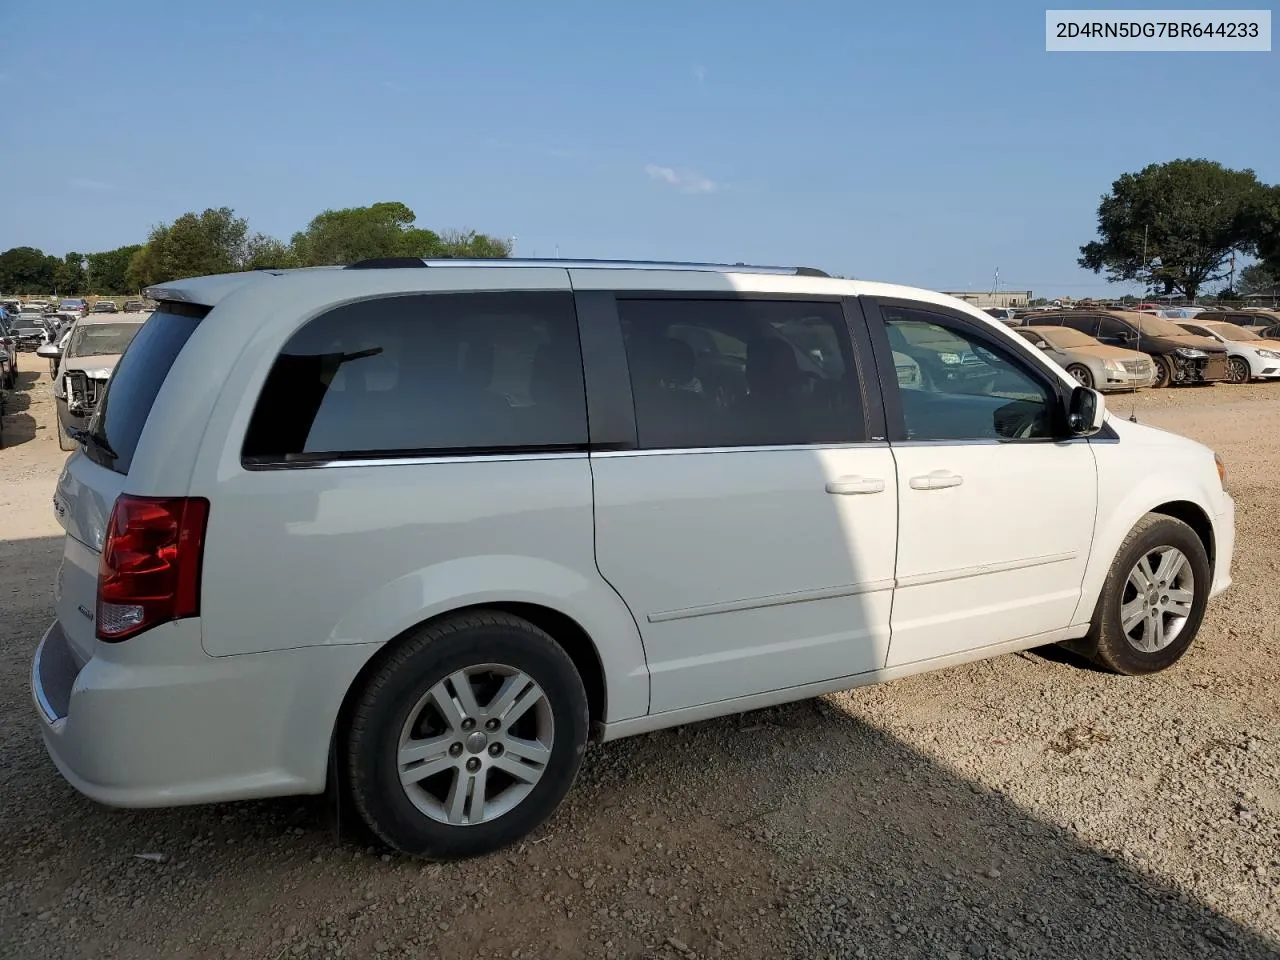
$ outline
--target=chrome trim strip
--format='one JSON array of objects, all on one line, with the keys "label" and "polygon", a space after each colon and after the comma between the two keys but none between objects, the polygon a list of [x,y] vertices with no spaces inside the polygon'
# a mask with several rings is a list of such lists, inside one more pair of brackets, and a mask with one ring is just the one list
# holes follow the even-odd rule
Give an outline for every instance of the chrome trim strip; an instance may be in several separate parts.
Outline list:
[{"label": "chrome trim strip", "polygon": [[46,722],[51,725],[62,719],[53,708],[44,691],[41,677],[43,653],[50,636],[57,625],[56,621],[46,631],[38,646],[33,659],[31,681],[32,695]]},{"label": "chrome trim strip", "polygon": [[760,608],[852,596],[892,589],[895,583],[891,578],[882,580],[814,589],[748,599],[721,602],[650,614],[646,618],[650,624]]},{"label": "chrome trim strip", "polygon": [[896,583],[897,588],[904,588],[975,577],[990,574],[1030,568],[1072,561],[1079,555],[1075,552],[1066,553],[1036,557],[1026,559],[979,565],[897,578]]},{"label": "chrome trim strip", "polygon": [[889,445],[885,440],[860,442],[775,445],[711,447],[664,448],[591,452],[591,457],[595,459],[692,454],[805,451],[828,450],[888,449]]},{"label": "chrome trim strip", "polygon": [[588,453],[584,451],[572,452],[491,454],[469,456],[465,455],[420,456],[414,457],[373,457],[357,459],[342,459],[323,461],[310,461],[278,462],[255,464],[242,464],[242,468],[250,472],[311,469],[344,468],[378,466],[409,466],[448,463],[503,462],[535,460],[552,460],[587,459]]}]

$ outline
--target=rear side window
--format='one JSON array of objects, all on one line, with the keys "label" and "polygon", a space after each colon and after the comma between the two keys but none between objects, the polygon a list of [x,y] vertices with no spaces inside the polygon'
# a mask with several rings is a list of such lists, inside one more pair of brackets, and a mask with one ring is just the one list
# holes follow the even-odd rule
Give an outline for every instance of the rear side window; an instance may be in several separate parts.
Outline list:
[{"label": "rear side window", "polygon": [[747,446],[853,442],[866,439],[861,397],[842,308],[838,303],[814,301],[737,300],[619,299],[618,303],[632,383],[639,444],[643,449]]},{"label": "rear side window", "polygon": [[164,303],[158,308],[131,339],[117,364],[88,428],[91,441],[86,447],[86,454],[96,462],[119,473],[128,473],[140,437],[155,400],[175,360],[200,322],[211,311],[209,307],[188,304]]},{"label": "rear side window", "polygon": [[256,404],[242,449],[246,466],[370,457],[525,452],[583,449],[587,442],[585,395],[575,312],[569,292],[424,294],[367,300],[339,307],[310,321],[290,338],[275,361]]}]

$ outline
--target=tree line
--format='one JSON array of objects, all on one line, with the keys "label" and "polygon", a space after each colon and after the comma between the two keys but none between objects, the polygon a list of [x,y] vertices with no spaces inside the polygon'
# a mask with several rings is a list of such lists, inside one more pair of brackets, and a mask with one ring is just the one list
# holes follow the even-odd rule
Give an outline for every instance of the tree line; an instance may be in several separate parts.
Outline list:
[{"label": "tree line", "polygon": [[145,243],[122,246],[113,250],[84,254],[72,251],[61,258],[26,245],[0,252],[0,292],[17,294],[54,293],[63,296],[90,294],[114,295],[136,293],[148,285],[184,277],[258,269],[346,264],[373,257],[494,258],[510,256],[511,242],[473,231],[435,231],[417,226],[415,213],[402,202],[381,202],[370,206],[323,211],[287,242],[250,229],[248,222],[227,207],[187,213],[152,229]]},{"label": "tree line", "polygon": [[1261,183],[1252,170],[1233,170],[1205,159],[1179,159],[1120,176],[1098,206],[1098,238],[1080,247],[1079,266],[1106,275],[1111,282],[1141,282],[1152,295],[1181,295],[1193,301],[1215,284],[1224,284],[1213,291],[1220,299],[1235,299],[1253,294],[1280,294],[1280,186]]}]

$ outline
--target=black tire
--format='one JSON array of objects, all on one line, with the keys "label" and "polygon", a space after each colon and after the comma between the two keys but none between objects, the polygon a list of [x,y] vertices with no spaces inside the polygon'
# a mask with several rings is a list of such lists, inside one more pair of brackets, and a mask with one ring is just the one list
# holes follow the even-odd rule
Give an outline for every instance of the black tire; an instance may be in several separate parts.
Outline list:
[{"label": "black tire", "polygon": [[1156,372],[1156,377],[1152,386],[1155,388],[1165,388],[1170,386],[1173,381],[1173,368],[1172,363],[1166,356],[1152,356]]},{"label": "black tire", "polygon": [[1082,364],[1071,364],[1066,368],[1068,373],[1082,386],[1092,389],[1094,386],[1094,379],[1091,372],[1088,367]]},{"label": "black tire", "polygon": [[65,451],[71,451],[77,448],[76,442],[68,436],[64,425],[61,418],[57,416],[56,421],[56,432],[60,450]]},{"label": "black tire", "polygon": [[1229,357],[1228,361],[1227,378],[1228,382],[1235,384],[1246,384],[1252,379],[1250,367],[1247,361],[1240,357]]},{"label": "black tire", "polygon": [[[405,854],[437,860],[452,860],[481,855],[511,844],[531,832],[554,812],[572,785],[581,763],[589,730],[588,703],[583,683],[569,655],[546,633],[519,617],[497,612],[480,611],[447,618],[414,631],[396,643],[365,680],[338,741],[341,784],[368,830],[382,843]],[[518,671],[537,684],[545,695],[544,721],[549,715],[554,729],[549,758],[531,791],[508,810],[480,823],[456,825],[434,819],[417,806],[400,780],[398,753],[401,735],[411,717],[431,689],[462,670],[495,663]],[[469,744],[457,754],[461,762],[485,763],[486,778],[493,770],[486,758],[494,746],[473,748]],[[443,771],[435,778],[453,784],[465,775],[455,767]],[[515,780],[500,772],[496,782]],[[453,737],[448,730],[430,736]]]},{"label": "black tire", "polygon": [[[1212,573],[1204,545],[1191,527],[1176,518],[1158,514],[1148,514],[1137,523],[1122,543],[1106,579],[1093,618],[1089,634],[1084,639],[1067,644],[1071,649],[1083,654],[1105,669],[1124,675],[1142,675],[1164,670],[1179,660],[1193,642],[1202,621],[1212,580]],[[1129,587],[1129,576],[1144,556],[1151,557],[1158,549],[1173,547],[1183,554],[1191,571],[1193,582],[1190,610],[1176,637],[1166,646],[1154,652],[1145,652],[1133,643],[1123,628],[1121,612]]]}]

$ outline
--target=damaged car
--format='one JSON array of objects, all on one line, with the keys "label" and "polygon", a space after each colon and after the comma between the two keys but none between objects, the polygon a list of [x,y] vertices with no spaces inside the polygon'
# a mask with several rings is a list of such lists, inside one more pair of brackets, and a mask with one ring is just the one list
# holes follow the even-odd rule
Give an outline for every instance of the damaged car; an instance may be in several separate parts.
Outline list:
[{"label": "damaged car", "polygon": [[1126,311],[1080,311],[1038,314],[1034,319],[1035,326],[1063,326],[1077,330],[1105,344],[1147,354],[1155,364],[1154,387],[1215,383],[1228,379],[1228,356],[1226,348],[1216,340],[1194,334],[1173,322],[1157,316]]},{"label": "damaged car", "polygon": [[53,391],[57,405],[57,435],[60,448],[68,451],[77,448],[73,435],[86,428],[118,360],[147,319],[148,314],[106,314],[92,313],[77,321],[71,330],[54,379]]},{"label": "damaged car", "polygon": [[1026,326],[1016,328],[1016,332],[1061,366],[1081,385],[1102,391],[1139,389],[1151,386],[1157,377],[1155,364],[1151,357],[1138,351],[1107,345],[1080,331],[1064,326]]}]

